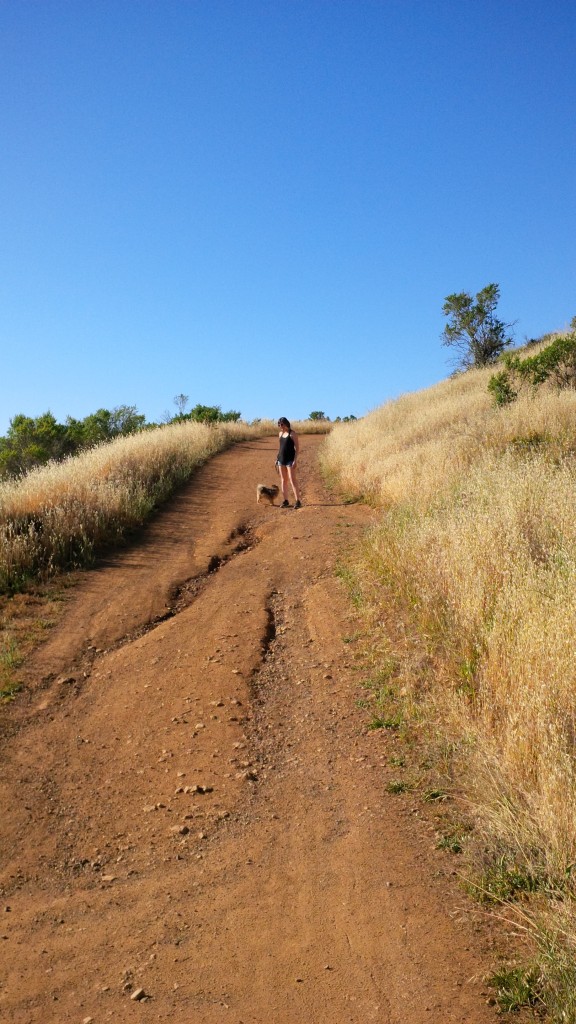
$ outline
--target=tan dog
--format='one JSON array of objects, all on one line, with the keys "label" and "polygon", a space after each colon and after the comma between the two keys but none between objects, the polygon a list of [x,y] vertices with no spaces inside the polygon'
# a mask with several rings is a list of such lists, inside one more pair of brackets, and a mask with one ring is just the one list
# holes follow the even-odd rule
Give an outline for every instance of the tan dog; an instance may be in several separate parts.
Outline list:
[{"label": "tan dog", "polygon": [[260,503],[262,499],[266,500],[269,504],[274,505],[274,500],[280,491],[278,485],[268,486],[259,483],[257,486],[257,503]]}]

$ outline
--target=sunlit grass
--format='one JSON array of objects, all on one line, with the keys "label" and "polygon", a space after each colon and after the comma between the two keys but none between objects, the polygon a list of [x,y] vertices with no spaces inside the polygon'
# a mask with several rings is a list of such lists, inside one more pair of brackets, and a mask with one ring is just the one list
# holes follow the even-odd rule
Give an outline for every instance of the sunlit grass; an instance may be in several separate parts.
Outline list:
[{"label": "sunlit grass", "polygon": [[[459,766],[484,844],[523,878],[532,879],[538,892],[562,892],[563,934],[556,948],[572,949],[576,944],[573,871],[576,849],[576,391],[544,389],[496,409],[486,388],[492,370],[469,372],[424,391],[391,402],[356,423],[336,426],[324,444],[323,459],[327,472],[349,493],[368,496],[382,513],[355,565],[341,569],[355,579],[356,603],[378,630],[391,614],[402,617],[411,642],[397,645],[399,689],[422,706],[437,732],[453,740],[462,760]],[[543,966],[543,989],[552,968]]]}]

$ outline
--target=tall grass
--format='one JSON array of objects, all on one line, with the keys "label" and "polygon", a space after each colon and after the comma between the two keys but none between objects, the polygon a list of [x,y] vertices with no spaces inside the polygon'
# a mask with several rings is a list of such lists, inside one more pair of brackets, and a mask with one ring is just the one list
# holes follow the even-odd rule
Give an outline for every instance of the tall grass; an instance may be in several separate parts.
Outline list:
[{"label": "tall grass", "polygon": [[55,571],[89,564],[97,553],[121,541],[131,531],[143,524],[152,511],[190,477],[196,468],[217,452],[239,440],[270,433],[273,425],[266,422],[251,427],[245,424],[225,423],[212,426],[187,422],[146,431],[103,444],[81,455],[34,470],[18,480],[0,483],[0,592],[17,590],[28,578],[51,575]]},{"label": "tall grass", "polygon": [[[323,446],[326,469],[348,492],[366,496],[383,510],[379,524],[371,533],[361,566],[366,597],[381,622],[391,609],[400,609],[424,657],[421,662],[406,654],[402,683],[449,739],[458,741],[466,756],[468,789],[480,820],[483,842],[519,865],[547,891],[563,898],[561,940],[548,940],[546,948],[576,946],[576,916],[573,911],[576,846],[576,392],[543,390],[501,409],[494,408],[486,388],[491,371],[474,371],[387,404],[357,423],[336,427]],[[556,903],[548,902],[546,935],[555,934]]]}]

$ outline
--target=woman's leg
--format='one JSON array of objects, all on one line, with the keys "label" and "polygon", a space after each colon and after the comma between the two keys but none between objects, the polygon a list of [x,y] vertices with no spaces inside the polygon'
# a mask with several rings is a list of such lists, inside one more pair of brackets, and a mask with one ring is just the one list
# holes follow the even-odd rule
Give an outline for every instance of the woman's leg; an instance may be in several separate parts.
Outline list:
[{"label": "woman's leg", "polygon": [[288,475],[294,496],[296,501],[300,500],[299,492],[296,475],[296,470],[294,465],[290,467],[286,467]]},{"label": "woman's leg", "polygon": [[283,499],[287,501],[288,499],[288,478],[289,470],[286,466],[279,464],[278,468],[280,476],[281,488]]}]

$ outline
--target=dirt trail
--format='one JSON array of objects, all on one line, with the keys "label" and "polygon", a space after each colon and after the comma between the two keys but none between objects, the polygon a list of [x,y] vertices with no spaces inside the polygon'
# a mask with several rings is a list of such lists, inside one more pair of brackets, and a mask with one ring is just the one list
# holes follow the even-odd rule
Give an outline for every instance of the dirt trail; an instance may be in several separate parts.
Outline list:
[{"label": "dirt trail", "polygon": [[151,526],[140,543],[88,574],[74,590],[63,621],[28,664],[29,694],[3,713],[0,862],[0,1018],[5,1023],[171,1021],[180,1024],[309,1024],[444,1024],[494,1021],[480,980],[484,969],[470,925],[457,921],[460,903],[449,856],[434,849],[432,826],[384,789],[389,737],[365,730],[366,713],[355,706],[361,677],[354,655],[354,622],[333,568],[340,554],[371,519],[368,509],[340,504],[324,492],[314,460],[319,438],[303,437],[301,462],[305,507],[297,512],[255,504],[255,483],[274,481],[275,440],[249,442],[214,459]]}]

